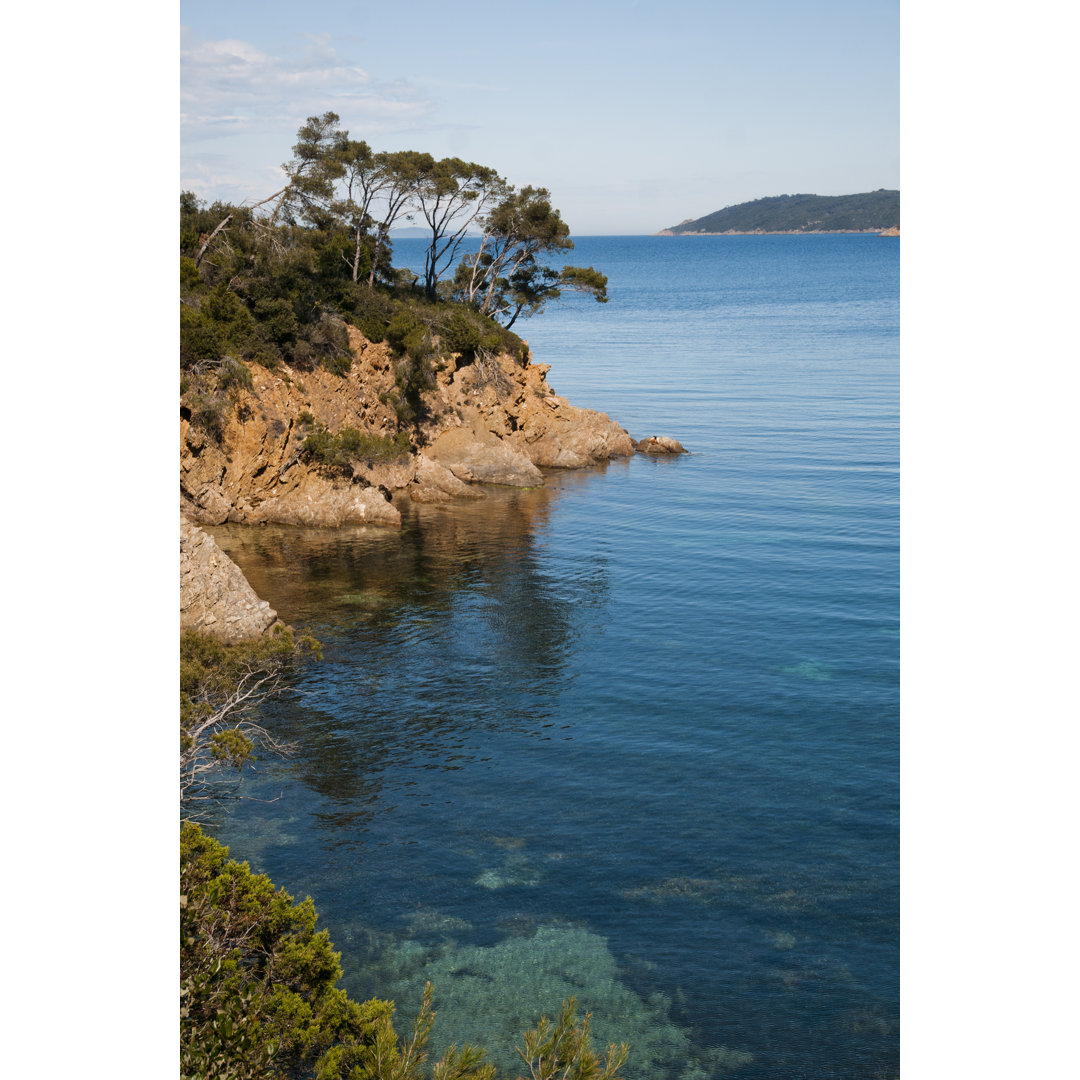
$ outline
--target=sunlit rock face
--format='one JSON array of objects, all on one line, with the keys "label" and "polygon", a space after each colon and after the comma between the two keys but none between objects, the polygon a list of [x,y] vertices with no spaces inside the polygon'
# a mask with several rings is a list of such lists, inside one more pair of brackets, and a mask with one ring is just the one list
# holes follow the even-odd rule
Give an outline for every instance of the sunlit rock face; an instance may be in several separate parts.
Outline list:
[{"label": "sunlit rock face", "polygon": [[527,487],[543,485],[542,468],[583,468],[635,452],[629,434],[604,414],[572,406],[545,383],[549,365],[522,362],[506,354],[472,362],[459,356],[435,365],[435,387],[422,395],[422,419],[406,432],[421,452],[378,463],[358,460],[334,471],[318,466],[304,452],[304,443],[316,423],[335,433],[347,426],[371,436],[390,438],[403,429],[391,404],[395,391],[393,354],[385,344],[373,344],[352,328],[353,369],[343,378],[322,369],[302,373],[285,367],[273,372],[251,363],[252,389],[234,389],[234,404],[217,439],[194,423],[189,410],[181,410],[181,510],[191,521],[212,525],[227,522],[331,526],[362,524],[400,525],[400,513],[393,501],[398,492],[420,504],[478,497],[477,483]]},{"label": "sunlit rock face", "polygon": [[227,642],[237,642],[258,638],[277,622],[277,615],[268,602],[260,600],[238,567],[218,546],[213,538],[196,525],[180,519],[180,617],[182,630],[193,629],[215,636]]}]

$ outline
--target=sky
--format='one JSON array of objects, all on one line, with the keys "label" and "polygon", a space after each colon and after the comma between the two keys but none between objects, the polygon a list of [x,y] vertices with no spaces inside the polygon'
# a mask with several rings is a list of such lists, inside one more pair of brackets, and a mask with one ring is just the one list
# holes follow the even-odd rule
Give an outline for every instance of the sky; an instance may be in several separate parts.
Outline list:
[{"label": "sky", "polygon": [[493,166],[510,184],[544,186],[576,235],[647,234],[756,197],[793,193],[842,194],[899,187],[899,0],[758,0],[754,3],[697,0],[554,0],[541,6],[477,0],[468,3],[311,0],[307,3],[180,0],[181,187],[209,200],[257,200],[275,191],[298,129],[306,118],[332,109],[353,138],[364,139],[376,150],[414,149]]}]

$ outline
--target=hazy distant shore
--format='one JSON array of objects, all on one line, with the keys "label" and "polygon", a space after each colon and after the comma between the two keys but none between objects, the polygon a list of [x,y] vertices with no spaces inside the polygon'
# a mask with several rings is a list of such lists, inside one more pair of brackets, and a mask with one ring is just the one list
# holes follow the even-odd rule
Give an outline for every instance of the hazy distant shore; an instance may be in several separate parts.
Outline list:
[{"label": "hazy distant shore", "polygon": [[652,235],[659,236],[700,237],[719,236],[749,236],[772,235],[828,235],[851,234],[882,234],[885,230],[878,228],[857,230],[808,230],[804,229],[790,230],[758,230],[742,231],[730,230],[722,232],[690,232],[676,233],[671,230],[662,230]]}]

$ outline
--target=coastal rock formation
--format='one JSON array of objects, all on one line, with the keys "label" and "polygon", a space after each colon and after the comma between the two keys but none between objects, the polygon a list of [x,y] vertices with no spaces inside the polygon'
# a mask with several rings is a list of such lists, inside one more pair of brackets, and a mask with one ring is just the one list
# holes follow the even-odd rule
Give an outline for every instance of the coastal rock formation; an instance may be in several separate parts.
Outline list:
[{"label": "coastal rock formation", "polygon": [[684,454],[689,452],[676,440],[665,436],[651,436],[637,442],[636,447],[637,452],[656,455],[677,454]]},{"label": "coastal rock formation", "polygon": [[507,355],[472,360],[458,357],[436,364],[434,388],[422,394],[422,421],[408,433],[422,451],[378,462],[358,460],[329,469],[304,453],[304,442],[319,424],[333,434],[345,427],[390,440],[401,426],[392,405],[395,388],[393,355],[386,344],[374,344],[350,327],[354,363],[347,376],[337,376],[321,368],[303,373],[283,367],[273,372],[251,362],[252,388],[232,387],[230,408],[219,432],[211,434],[190,405],[181,407],[181,511],[191,520],[209,525],[226,521],[331,526],[350,524],[399,525],[401,515],[394,498],[428,502],[483,496],[473,484],[542,485],[541,468],[581,468],[633,453],[634,445],[626,431],[604,414],[572,406],[546,384],[548,365],[521,362]]},{"label": "coastal rock formation", "polygon": [[446,429],[429,447],[427,453],[432,460],[444,466],[458,479],[465,482],[477,482],[520,487],[534,487],[543,485],[543,477],[538,468],[523,454],[486,427],[481,423]]},{"label": "coastal rock formation", "polygon": [[879,233],[880,236],[885,237],[900,237],[900,230],[899,226],[894,226]]},{"label": "coastal rock formation", "polygon": [[195,629],[231,643],[259,638],[278,622],[277,615],[268,602],[260,600],[238,567],[218,546],[213,538],[196,525],[180,518],[180,621],[182,630]]}]

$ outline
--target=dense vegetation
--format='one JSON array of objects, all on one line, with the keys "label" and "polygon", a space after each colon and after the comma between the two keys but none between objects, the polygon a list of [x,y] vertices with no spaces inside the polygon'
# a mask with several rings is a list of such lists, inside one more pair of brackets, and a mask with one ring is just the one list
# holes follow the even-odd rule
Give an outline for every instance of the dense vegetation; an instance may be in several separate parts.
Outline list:
[{"label": "dense vegetation", "polygon": [[[572,289],[606,302],[606,277],[592,268],[547,266],[546,256],[573,248],[568,229],[544,188],[515,188],[488,166],[412,151],[376,152],[340,128],[338,115],[328,112],[300,127],[291,160],[283,165],[286,186],[254,205],[205,204],[189,191],[180,196],[180,324],[181,394],[186,416],[217,439],[234,405],[237,389],[251,384],[244,360],[303,372],[319,366],[343,376],[353,363],[345,324],[355,325],[370,341],[388,343],[398,358],[393,405],[402,424],[419,419],[421,394],[432,385],[432,363],[440,354],[457,353],[468,359],[502,351],[525,359],[524,343],[508,328]],[[429,237],[423,278],[393,266],[391,229],[405,220],[423,220]],[[479,244],[464,245],[469,235]]]},{"label": "dense vegetation", "polygon": [[[408,1037],[400,1038],[393,1026],[395,1003],[374,998],[359,1005],[337,985],[343,972],[326,930],[316,930],[317,916],[311,897],[297,904],[289,894],[236,860],[191,819],[207,803],[237,793],[229,780],[253,761],[256,749],[289,752],[255,722],[259,705],[282,690],[290,667],[318,653],[318,643],[285,630],[253,643],[227,645],[196,632],[181,637],[180,759],[182,823],[180,836],[181,1010],[181,1078],[235,1080],[305,1077],[327,1080],[492,1080],[494,1069],[475,1047],[451,1048],[428,1069],[427,1045],[435,1018],[430,984]],[[579,1022],[570,1000],[554,1024],[545,1019],[523,1037],[521,1052],[529,1076],[538,1080],[615,1080],[627,1049],[609,1047],[605,1062],[590,1048],[588,1015]]]},{"label": "dense vegetation", "polygon": [[873,192],[840,196],[822,196],[807,194],[784,195],[764,198],[732,206],[670,228],[670,233],[683,234],[745,232],[877,231],[900,226],[900,191],[881,189]]}]

